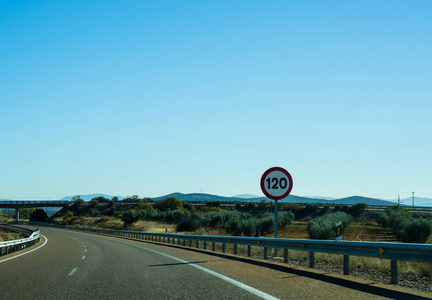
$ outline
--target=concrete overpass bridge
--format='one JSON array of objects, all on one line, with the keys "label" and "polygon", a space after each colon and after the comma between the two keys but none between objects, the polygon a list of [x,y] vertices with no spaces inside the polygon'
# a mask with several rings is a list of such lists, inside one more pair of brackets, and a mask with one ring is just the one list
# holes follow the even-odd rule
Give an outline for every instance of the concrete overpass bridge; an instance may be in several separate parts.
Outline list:
[{"label": "concrete overpass bridge", "polygon": [[49,200],[31,201],[11,201],[7,200],[9,201],[0,201],[0,209],[3,208],[10,208],[15,209],[15,220],[19,222],[19,209],[22,208],[27,208],[48,207],[63,207],[68,206],[73,203],[70,201],[59,200],[53,201]]}]

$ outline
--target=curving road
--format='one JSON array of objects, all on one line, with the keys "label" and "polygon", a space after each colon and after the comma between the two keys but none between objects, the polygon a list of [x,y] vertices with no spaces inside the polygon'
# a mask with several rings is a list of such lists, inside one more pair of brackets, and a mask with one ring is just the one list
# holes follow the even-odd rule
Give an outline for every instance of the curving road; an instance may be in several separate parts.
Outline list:
[{"label": "curving road", "polygon": [[21,252],[14,256],[0,257],[0,298],[5,299],[177,299],[347,299],[426,299],[430,294],[416,293],[400,288],[373,284],[347,277],[283,266],[268,268],[265,263],[250,264],[241,259],[233,259],[229,255],[215,254],[187,250],[177,247],[132,240],[114,238],[50,228],[40,228],[43,239],[26,254]]}]

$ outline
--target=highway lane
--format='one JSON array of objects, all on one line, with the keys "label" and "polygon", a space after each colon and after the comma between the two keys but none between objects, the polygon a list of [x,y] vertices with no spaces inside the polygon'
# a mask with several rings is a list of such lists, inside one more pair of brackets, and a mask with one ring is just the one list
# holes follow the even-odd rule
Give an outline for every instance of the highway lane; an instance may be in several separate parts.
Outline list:
[{"label": "highway lane", "polygon": [[[41,228],[41,232],[48,240],[45,246],[28,254],[3,262],[0,258],[0,294],[2,299],[107,299],[257,299],[274,297],[284,299],[379,299],[416,297],[409,291],[395,287],[393,289],[356,280],[346,280],[339,276],[328,275],[317,272],[308,272],[298,269],[289,269],[278,270],[227,258],[223,255],[214,255],[163,245],[101,236],[50,228]],[[429,297],[429,294],[416,293],[418,296]]]}]

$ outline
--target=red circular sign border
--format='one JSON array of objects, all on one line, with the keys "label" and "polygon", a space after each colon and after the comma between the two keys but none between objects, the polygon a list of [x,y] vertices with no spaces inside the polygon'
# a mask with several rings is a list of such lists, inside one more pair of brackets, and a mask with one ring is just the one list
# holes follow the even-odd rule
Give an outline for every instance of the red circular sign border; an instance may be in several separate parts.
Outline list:
[{"label": "red circular sign border", "polygon": [[[276,201],[280,200],[288,196],[290,193],[292,189],[293,185],[293,181],[291,176],[289,172],[286,170],[280,167],[273,167],[264,172],[264,173],[261,178],[260,185],[261,185],[261,189],[265,196],[270,199]],[[279,171],[287,175],[290,185],[287,191],[287,192],[280,196],[273,196],[266,191],[265,186],[265,179],[269,173],[273,172],[274,171]]]}]

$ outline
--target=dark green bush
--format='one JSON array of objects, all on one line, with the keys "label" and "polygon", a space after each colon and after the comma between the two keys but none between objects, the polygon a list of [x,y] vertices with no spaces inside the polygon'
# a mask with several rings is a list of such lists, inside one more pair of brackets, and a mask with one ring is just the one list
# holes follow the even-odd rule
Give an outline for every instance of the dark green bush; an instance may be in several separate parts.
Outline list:
[{"label": "dark green bush", "polygon": [[284,211],[282,212],[278,212],[278,228],[283,228],[289,225],[291,225],[294,219],[294,214],[290,211]]},{"label": "dark green bush", "polygon": [[358,203],[348,208],[347,213],[348,213],[354,217],[358,217],[360,214],[364,212],[367,207],[367,204],[363,203]]},{"label": "dark green bush", "polygon": [[94,209],[92,210],[91,211],[91,217],[95,217],[100,218],[102,215],[101,211],[97,210],[98,209]]},{"label": "dark green bush", "polygon": [[30,214],[29,219],[30,221],[39,222],[46,222],[48,218],[48,216],[43,209],[37,208]]},{"label": "dark green bush", "polygon": [[177,232],[184,231],[195,231],[199,229],[200,227],[199,216],[194,213],[189,213],[185,214],[183,219],[177,224],[176,229]]},{"label": "dark green bush", "polygon": [[225,227],[226,232],[231,235],[237,236],[241,235],[242,232],[241,227],[242,222],[240,218],[241,217],[236,216],[231,218],[226,222]]},{"label": "dark green bush", "polygon": [[125,225],[131,224],[137,221],[140,217],[140,212],[135,210],[130,210],[123,213],[122,221],[123,221]]},{"label": "dark green bush", "polygon": [[244,236],[253,236],[256,232],[256,220],[253,218],[249,218],[251,219],[246,219],[241,221],[241,230]]},{"label": "dark green bush", "polygon": [[421,218],[414,218],[406,221],[402,223],[398,226],[396,234],[397,238],[407,243],[425,243],[428,239],[431,234],[432,230],[431,224],[428,220]]},{"label": "dark green bush", "polygon": [[352,216],[342,212],[337,212],[331,213],[325,215],[321,217],[316,218],[309,221],[307,228],[310,239],[334,239],[336,236],[336,223],[342,220],[342,233],[344,233],[346,229],[351,223],[353,219]]},{"label": "dark green bush", "polygon": [[273,218],[269,216],[266,216],[262,218],[257,220],[257,224],[256,228],[259,232],[261,235],[269,233],[273,231],[274,227],[274,218]]}]

